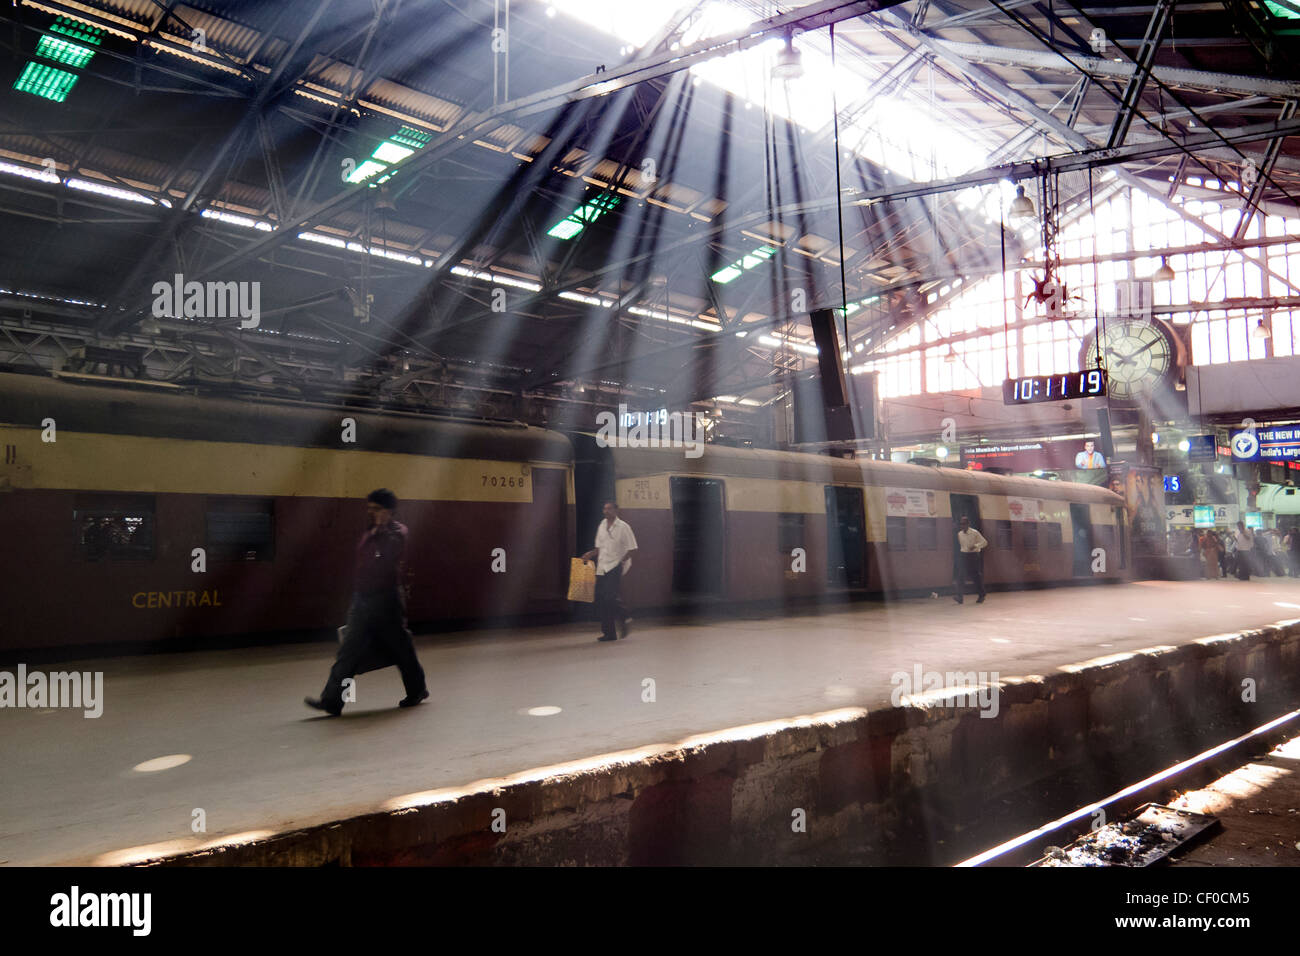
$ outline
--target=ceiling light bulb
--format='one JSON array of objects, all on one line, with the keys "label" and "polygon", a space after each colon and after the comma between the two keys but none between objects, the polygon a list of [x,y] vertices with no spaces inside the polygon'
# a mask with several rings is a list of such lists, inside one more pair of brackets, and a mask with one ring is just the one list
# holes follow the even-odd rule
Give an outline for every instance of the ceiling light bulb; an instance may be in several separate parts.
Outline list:
[{"label": "ceiling light bulb", "polygon": [[1271,331],[1264,323],[1262,316],[1257,322],[1256,328],[1252,331],[1252,337],[1259,339],[1267,339],[1271,338]]},{"label": "ceiling light bulb", "polygon": [[773,67],[771,72],[773,79],[785,81],[797,79],[803,76],[804,72],[801,59],[801,53],[793,47],[792,33],[786,33],[786,47],[778,53],[776,63]]},{"label": "ceiling light bulb", "polygon": [[1161,256],[1161,264],[1153,274],[1152,279],[1158,282],[1165,282],[1172,281],[1175,277],[1175,273],[1171,266],[1167,263],[1167,257]]},{"label": "ceiling light bulb", "polygon": [[957,362],[958,358],[951,344],[950,344],[948,352],[944,355],[944,362],[949,364]]},{"label": "ceiling light bulb", "polygon": [[1026,195],[1023,185],[1017,185],[1016,194],[1009,207],[1009,218],[1014,222],[1035,218],[1036,212],[1033,202]]}]

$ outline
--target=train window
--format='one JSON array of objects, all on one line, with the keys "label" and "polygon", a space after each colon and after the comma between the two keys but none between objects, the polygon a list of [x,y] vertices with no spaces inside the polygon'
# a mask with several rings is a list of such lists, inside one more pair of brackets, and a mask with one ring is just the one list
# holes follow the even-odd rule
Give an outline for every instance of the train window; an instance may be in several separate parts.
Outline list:
[{"label": "train window", "polygon": [[208,498],[205,518],[206,538],[205,545],[209,559],[219,561],[246,560],[271,560],[274,555],[273,501],[269,499]]},{"label": "train window", "polygon": [[1022,533],[1021,536],[1023,546],[1027,549],[1037,549],[1039,545],[1038,527],[1036,523],[1032,522],[1021,522]]},{"label": "train window", "polygon": [[994,522],[995,542],[995,546],[1000,550],[1010,550],[1012,547],[1012,528],[1010,520],[999,520]]},{"label": "train window", "polygon": [[1045,523],[1047,543],[1047,547],[1052,550],[1060,550],[1062,547],[1062,527],[1059,522]]},{"label": "train window", "polygon": [[932,551],[937,549],[937,519],[927,518],[918,518],[913,519],[916,536],[916,549]]},{"label": "train window", "polygon": [[906,519],[902,517],[886,517],[887,547],[888,551],[902,551],[907,550]]},{"label": "train window", "polygon": [[1098,524],[1093,526],[1093,532],[1096,544],[1108,550],[1112,549],[1115,544],[1115,529],[1113,525]]},{"label": "train window", "polygon": [[805,535],[805,514],[780,513],[778,517],[778,547],[781,554],[789,555],[795,548],[804,547]]},{"label": "train window", "polygon": [[135,495],[103,495],[87,494],[77,496],[74,502],[74,521],[77,531],[78,550],[83,560],[91,561],[112,560],[151,560],[154,556],[154,534],[155,500],[153,496]]}]

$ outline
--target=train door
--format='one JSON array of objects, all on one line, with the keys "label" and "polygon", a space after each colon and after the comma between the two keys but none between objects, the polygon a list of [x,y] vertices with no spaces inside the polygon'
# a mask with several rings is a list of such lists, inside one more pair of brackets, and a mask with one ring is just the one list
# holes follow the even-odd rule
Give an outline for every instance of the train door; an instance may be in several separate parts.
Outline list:
[{"label": "train door", "polygon": [[558,468],[532,468],[533,499],[533,522],[528,532],[530,549],[535,552],[535,560],[530,561],[530,580],[528,594],[530,600],[563,600],[566,594],[570,544],[568,539],[566,494],[567,472]]},{"label": "train door", "polygon": [[1093,544],[1094,538],[1088,504],[1070,504],[1071,519],[1073,527],[1073,575],[1078,576],[1087,576],[1091,574]]},{"label": "train door", "polygon": [[610,449],[599,445],[593,436],[575,433],[568,436],[574,448],[574,466],[576,551],[580,554],[593,547],[594,538],[602,516],[603,503],[608,500],[616,500],[615,474]]},{"label": "train door", "polygon": [[951,542],[952,554],[952,569],[953,579],[957,578],[959,571],[958,567],[960,548],[957,538],[962,516],[968,517],[971,527],[984,535],[980,516],[978,496],[974,495],[951,493],[950,498],[950,504],[952,515],[952,538]]},{"label": "train door", "polygon": [[676,593],[705,596],[723,594],[725,541],[723,482],[718,479],[687,477],[670,477],[670,492],[673,520],[673,588]]},{"label": "train door", "polygon": [[828,587],[833,588],[864,588],[866,584],[865,549],[864,542],[865,519],[863,489],[832,486],[825,486],[825,501],[827,524],[827,551]]}]

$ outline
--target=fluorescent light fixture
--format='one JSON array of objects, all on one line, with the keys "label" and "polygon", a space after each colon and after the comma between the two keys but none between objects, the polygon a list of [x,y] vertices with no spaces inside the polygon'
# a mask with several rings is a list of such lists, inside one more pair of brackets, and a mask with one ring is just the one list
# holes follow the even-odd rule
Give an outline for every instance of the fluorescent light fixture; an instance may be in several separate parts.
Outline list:
[{"label": "fluorescent light fixture", "polygon": [[0,172],[54,184],[62,183],[57,174],[44,167],[37,169],[7,162],[0,162]]},{"label": "fluorescent light fixture", "polygon": [[355,168],[345,179],[346,182],[353,183],[360,183],[369,178],[383,171],[388,167],[385,164],[377,162],[371,159],[367,159]]},{"label": "fluorescent light fixture", "polygon": [[562,240],[568,240],[578,235],[589,224],[595,221],[619,204],[620,197],[609,194],[601,194],[577,209],[547,231],[547,235]]},{"label": "fluorescent light fixture", "polygon": [[330,246],[341,249],[345,249],[347,245],[346,241],[340,238],[317,233],[303,232],[298,234],[298,239],[317,243]]},{"label": "fluorescent light fixture", "polygon": [[373,159],[389,164],[399,162],[414,154],[414,150],[408,148],[389,141],[384,141],[377,146],[372,154]]},{"label": "fluorescent light fixture", "polygon": [[49,35],[44,35],[39,39],[36,51],[37,56],[71,67],[79,69],[87,65],[94,55],[96,50]]},{"label": "fluorescent light fixture", "polygon": [[268,232],[274,231],[272,226],[266,222],[248,217],[211,209],[205,209],[200,212],[201,217],[211,219],[232,225]]},{"label": "fluorescent light fixture", "polygon": [[104,30],[60,15],[48,29],[52,32],[61,34],[82,42],[97,46],[101,45]]},{"label": "fluorescent light fixture", "polygon": [[765,334],[759,337],[760,343],[776,347],[789,347],[796,351],[806,354],[815,355],[819,354],[818,349],[814,346],[808,345],[790,340],[782,340],[774,336]]},{"label": "fluorescent light fixture", "polygon": [[472,270],[462,266],[453,266],[450,271],[455,275],[487,282],[494,284],[521,288],[535,292],[541,291],[542,286],[536,283],[526,281],[503,275]]},{"label": "fluorescent light fixture", "polygon": [[613,305],[613,301],[573,292],[567,291],[558,294],[559,298],[580,302],[586,304],[607,308]]},{"label": "fluorescent light fixture", "polygon": [[14,84],[13,89],[45,98],[60,103],[64,102],[78,80],[78,75],[43,64],[32,61],[27,63],[23,72]]},{"label": "fluorescent light fixture", "polygon": [[741,276],[744,271],[751,270],[771,258],[776,253],[776,249],[765,245],[745,255],[740,259],[714,273],[711,278],[715,283],[726,284]]},{"label": "fluorescent light fixture", "polygon": [[135,203],[151,205],[160,205],[167,208],[171,208],[171,202],[166,199],[154,199],[141,193],[92,181],[70,177],[64,184],[69,188],[80,190]]}]

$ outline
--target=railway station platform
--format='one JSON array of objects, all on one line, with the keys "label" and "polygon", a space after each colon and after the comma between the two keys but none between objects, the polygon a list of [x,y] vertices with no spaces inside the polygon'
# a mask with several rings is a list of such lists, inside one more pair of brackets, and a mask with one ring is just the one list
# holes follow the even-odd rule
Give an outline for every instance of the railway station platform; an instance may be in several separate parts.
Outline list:
[{"label": "railway station platform", "polygon": [[437,634],[416,637],[432,698],[416,709],[398,709],[401,684],[393,668],[359,677],[357,699],[336,719],[305,709],[302,697],[319,692],[334,654],[328,643],[61,662],[39,670],[103,672],[102,716],[69,708],[1,709],[0,865],[176,863],[193,864],[613,864],[868,861],[880,835],[920,829],[930,853],[912,862],[946,862],[966,848],[941,846],[961,805],[993,800],[1011,808],[1045,774],[1136,759],[1155,742],[1195,749],[1201,730],[1255,726],[1300,702],[1300,579],[1272,578],[1249,581],[1155,581],[990,594],[985,604],[928,598],[836,605],[796,614],[750,613],[684,621],[634,621],[629,640],[599,644],[592,624]]}]

